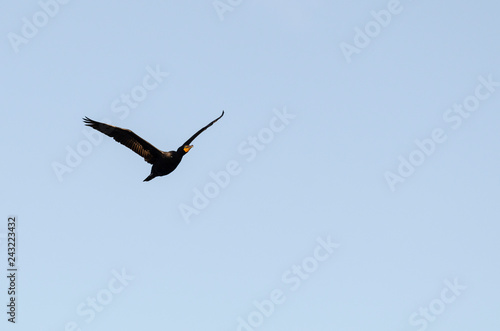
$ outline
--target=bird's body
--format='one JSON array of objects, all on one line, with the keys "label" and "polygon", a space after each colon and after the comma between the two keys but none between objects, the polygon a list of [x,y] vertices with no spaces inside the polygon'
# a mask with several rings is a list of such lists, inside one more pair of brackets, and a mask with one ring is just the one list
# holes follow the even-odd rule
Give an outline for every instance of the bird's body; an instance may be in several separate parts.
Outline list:
[{"label": "bird's body", "polygon": [[152,164],[151,174],[143,181],[148,181],[158,176],[162,176],[167,175],[176,169],[185,154],[193,147],[190,143],[200,134],[217,121],[224,115],[224,110],[219,117],[201,129],[197,132],[175,151],[164,152],[158,149],[151,144],[140,137],[130,130],[117,127],[91,120],[87,116],[84,119],[85,124],[111,137],[120,143],[126,146],[144,158],[146,162]]},{"label": "bird's body", "polygon": [[158,159],[152,166],[151,173],[144,181],[148,181],[158,176],[164,176],[169,174],[177,168],[182,159],[183,155],[174,151],[164,152],[162,151]]}]

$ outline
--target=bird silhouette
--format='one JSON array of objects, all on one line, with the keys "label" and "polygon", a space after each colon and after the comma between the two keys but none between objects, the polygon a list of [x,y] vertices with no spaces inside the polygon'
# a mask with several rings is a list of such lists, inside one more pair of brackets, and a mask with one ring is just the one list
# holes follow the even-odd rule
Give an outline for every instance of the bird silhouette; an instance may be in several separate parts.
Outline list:
[{"label": "bird silhouette", "polygon": [[136,153],[144,158],[144,160],[152,165],[151,174],[143,181],[149,181],[155,177],[167,175],[176,169],[183,157],[193,146],[191,143],[200,134],[215,123],[224,115],[224,110],[220,116],[198,131],[185,142],[175,151],[171,151],[165,152],[158,149],[148,142],[130,130],[121,128],[95,121],[87,117],[83,117],[84,124],[112,138],[132,150]]}]

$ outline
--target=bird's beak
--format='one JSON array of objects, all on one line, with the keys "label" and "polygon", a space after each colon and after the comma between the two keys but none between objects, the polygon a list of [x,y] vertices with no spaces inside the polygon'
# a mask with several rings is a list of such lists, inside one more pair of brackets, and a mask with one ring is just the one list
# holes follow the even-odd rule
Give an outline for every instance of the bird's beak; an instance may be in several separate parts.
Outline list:
[{"label": "bird's beak", "polygon": [[184,146],[184,152],[186,153],[194,146],[192,145],[186,145],[188,146]]}]

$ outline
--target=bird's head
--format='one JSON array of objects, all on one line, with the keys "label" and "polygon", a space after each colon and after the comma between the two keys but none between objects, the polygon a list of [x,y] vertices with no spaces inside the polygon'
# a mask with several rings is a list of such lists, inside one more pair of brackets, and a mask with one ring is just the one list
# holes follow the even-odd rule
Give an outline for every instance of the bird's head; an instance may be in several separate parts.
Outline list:
[{"label": "bird's head", "polygon": [[183,153],[181,154],[185,154],[194,146],[192,145],[185,145],[181,147],[180,147],[178,151],[179,152]]}]

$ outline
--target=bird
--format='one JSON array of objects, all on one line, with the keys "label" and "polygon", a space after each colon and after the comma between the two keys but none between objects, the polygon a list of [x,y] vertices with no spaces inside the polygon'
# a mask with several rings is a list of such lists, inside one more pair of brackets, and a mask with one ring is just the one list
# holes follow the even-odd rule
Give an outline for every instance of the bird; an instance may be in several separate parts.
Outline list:
[{"label": "bird", "polygon": [[186,141],[175,151],[161,151],[129,129],[125,129],[99,122],[93,120],[87,117],[83,118],[84,124],[112,138],[119,143],[124,145],[139,155],[143,157],[146,162],[152,164],[151,174],[142,181],[149,181],[156,177],[168,175],[177,168],[183,157],[193,146],[192,141],[208,128],[216,122],[224,115],[224,110],[220,116],[198,131]]}]

